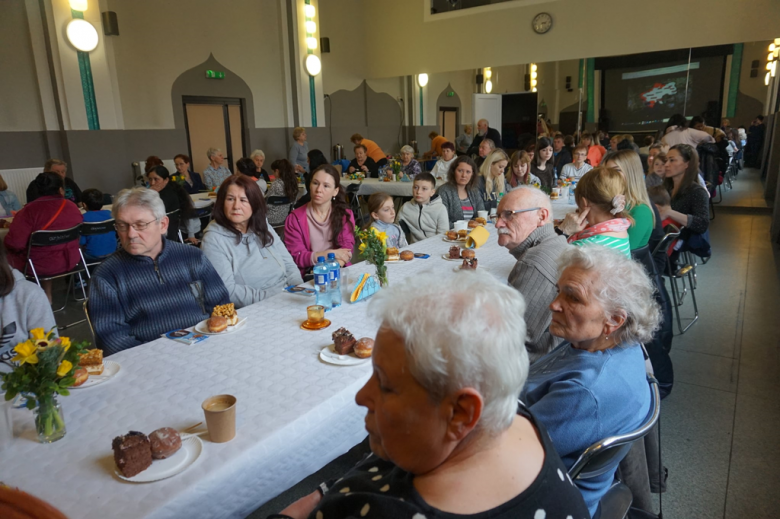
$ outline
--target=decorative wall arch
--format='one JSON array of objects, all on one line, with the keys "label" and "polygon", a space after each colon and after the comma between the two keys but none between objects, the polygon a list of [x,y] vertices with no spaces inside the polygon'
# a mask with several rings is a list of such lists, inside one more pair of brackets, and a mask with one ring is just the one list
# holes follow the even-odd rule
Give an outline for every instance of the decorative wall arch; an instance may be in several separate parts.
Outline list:
[{"label": "decorative wall arch", "polygon": [[[454,88],[453,88],[449,82],[447,86],[439,95],[436,104],[436,111],[435,115],[436,125],[438,128],[438,116],[441,107],[457,108],[457,113],[456,126],[459,132],[462,126],[462,106],[460,98]],[[451,97],[447,96],[447,92],[452,92],[455,94]]]},{"label": "decorative wall arch", "polygon": [[[184,72],[174,81],[171,91],[172,104],[175,128],[185,130],[183,102],[182,101],[183,96],[199,96],[218,97],[241,98],[245,100],[244,106],[245,110],[243,116],[246,128],[255,128],[255,122],[253,98],[251,90],[245,81],[239,76],[220,63],[211,53],[206,61]],[[225,79],[210,79],[206,77],[206,70],[221,71],[225,73]]]}]

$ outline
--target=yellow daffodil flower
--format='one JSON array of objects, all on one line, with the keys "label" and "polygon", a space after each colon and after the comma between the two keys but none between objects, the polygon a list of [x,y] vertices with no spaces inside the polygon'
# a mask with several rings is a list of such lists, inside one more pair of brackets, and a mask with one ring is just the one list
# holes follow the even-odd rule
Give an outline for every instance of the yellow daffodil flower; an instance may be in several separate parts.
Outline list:
[{"label": "yellow daffodil flower", "polygon": [[379,232],[377,236],[381,241],[383,245],[385,245],[387,240],[387,234],[384,232]]},{"label": "yellow daffodil flower", "polygon": [[26,363],[33,364],[37,364],[39,361],[37,354],[37,347],[32,341],[27,341],[16,346],[14,350],[18,354],[11,361],[18,362],[22,365]]},{"label": "yellow daffodil flower", "polygon": [[63,360],[57,370],[57,376],[62,377],[64,377],[69,373],[73,366],[72,363],[66,360]]},{"label": "yellow daffodil flower", "polygon": [[46,340],[46,338],[47,334],[43,328],[38,328],[30,330],[30,336],[31,334],[33,340],[37,341],[42,340]]},{"label": "yellow daffodil flower", "polygon": [[61,337],[60,339],[60,343],[62,347],[63,347],[65,352],[67,352],[71,345],[70,339],[67,337]]},{"label": "yellow daffodil flower", "polygon": [[366,244],[365,243],[361,243],[359,246],[359,252],[362,253],[364,252],[366,248]]}]

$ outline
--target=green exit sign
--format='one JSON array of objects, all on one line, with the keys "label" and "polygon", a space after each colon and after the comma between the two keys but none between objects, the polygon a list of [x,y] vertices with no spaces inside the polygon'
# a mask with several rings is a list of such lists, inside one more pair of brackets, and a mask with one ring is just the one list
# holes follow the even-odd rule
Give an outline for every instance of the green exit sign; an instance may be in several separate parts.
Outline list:
[{"label": "green exit sign", "polygon": [[224,79],[225,75],[225,73],[221,71],[206,70],[206,76],[207,78],[216,79]]},{"label": "green exit sign", "polygon": [[448,91],[446,95],[448,97],[454,97],[455,93],[454,91]]}]

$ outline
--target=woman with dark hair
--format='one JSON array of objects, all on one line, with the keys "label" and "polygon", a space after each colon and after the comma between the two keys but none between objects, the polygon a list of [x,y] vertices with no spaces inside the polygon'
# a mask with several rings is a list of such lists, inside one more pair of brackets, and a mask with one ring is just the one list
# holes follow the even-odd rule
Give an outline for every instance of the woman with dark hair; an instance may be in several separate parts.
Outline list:
[{"label": "woman with dark hair", "polygon": [[447,183],[441,186],[437,191],[448,212],[450,228],[454,222],[462,220],[469,220],[476,217],[478,211],[485,210],[483,198],[478,187],[478,170],[474,161],[469,156],[460,156],[454,160],[449,170]]},{"label": "woman with dark hair", "polygon": [[12,348],[16,345],[27,340],[29,336],[29,329],[42,328],[47,332],[57,326],[50,305],[43,290],[32,282],[26,280],[23,274],[9,265],[6,255],[5,247],[0,242],[0,331],[2,331],[2,340],[0,340],[0,362],[9,360],[13,355]]},{"label": "woman with dark hair", "polygon": [[366,146],[359,144],[354,147],[355,158],[349,163],[348,173],[352,174],[356,172],[364,174],[366,178],[378,178],[378,167],[375,161],[368,155]]},{"label": "woman with dark hair", "polygon": [[156,166],[147,173],[147,178],[151,189],[158,193],[164,204],[166,213],[170,213],[178,210],[180,222],[187,232],[187,241],[194,243],[198,242],[195,234],[200,231],[200,222],[196,214],[190,197],[181,185],[176,182],[170,182],[170,174],[168,170],[165,166]]},{"label": "woman with dark hair", "polygon": [[328,164],[328,160],[320,149],[315,149],[308,152],[307,156],[309,164],[310,171],[313,171],[322,165]]},{"label": "woman with dark hair", "polygon": [[227,178],[220,187],[213,213],[214,219],[205,230],[201,249],[218,272],[230,295],[230,299],[238,309],[281,293],[284,287],[303,283],[295,263],[274,229],[268,225],[265,201],[256,183],[247,175],[234,175]]},{"label": "woman with dark hair", "polygon": [[266,192],[268,186],[266,180],[258,176],[257,167],[254,160],[250,158],[242,158],[237,161],[236,166],[237,173],[239,173],[249,177],[257,183],[263,194]]},{"label": "woman with dark hair", "polygon": [[271,164],[271,168],[275,175],[276,179],[265,194],[266,198],[277,197],[286,197],[290,203],[282,205],[272,205],[268,207],[267,218],[270,225],[276,227],[284,224],[286,217],[290,212],[299,194],[297,176],[294,171],[293,166],[287,159],[278,159]]},{"label": "woman with dark hair", "polygon": [[709,192],[698,183],[698,171],[699,159],[696,150],[685,144],[678,144],[671,147],[666,156],[666,174],[664,180],[664,185],[671,195],[671,204],[667,206],[657,206],[663,220],[669,219],[686,228],[686,233],[704,234],[708,229],[709,221]]},{"label": "woman with dark hair", "polygon": [[164,166],[163,161],[159,157],[155,156],[149,156],[145,161],[145,168],[144,170],[146,175],[153,169],[158,166]]},{"label": "woman with dark hair", "polygon": [[208,191],[199,174],[191,171],[191,160],[189,156],[183,154],[179,154],[174,157],[175,166],[178,174],[184,178],[184,182],[182,186],[188,194],[193,194],[204,191]]},{"label": "woman with dark hair", "polygon": [[704,142],[710,143],[714,143],[715,139],[707,133],[696,129],[688,127],[688,122],[685,116],[679,113],[670,117],[664,131],[664,135],[661,141],[666,146],[670,147],[679,144],[687,144],[695,149],[700,144]]},{"label": "woman with dark hair", "polygon": [[[38,175],[34,181],[39,198],[25,205],[15,216],[5,240],[10,265],[23,273],[27,271],[27,248],[32,233],[41,230],[60,230],[72,228],[82,222],[82,216],[77,206],[72,202],[64,198],[63,178],[56,173],[46,172]],[[78,239],[64,244],[45,247],[35,247],[31,249],[30,256],[35,266],[36,273],[40,276],[56,275],[74,268],[80,259]],[[40,281],[50,301],[51,301],[51,281]]]},{"label": "woman with dark hair", "polygon": [[311,202],[294,210],[285,221],[284,241],[302,275],[315,264],[320,256],[327,258],[328,253],[334,253],[341,266],[349,265],[355,243],[354,232],[355,222],[352,212],[348,207],[344,190],[340,187],[340,175],[332,165],[323,165],[313,171],[309,191],[311,195]]},{"label": "woman with dark hair", "polygon": [[531,173],[535,176],[540,179],[542,188],[549,192],[554,186],[556,181],[553,160],[553,144],[551,140],[545,136],[537,140],[535,149],[536,153],[531,163]]},{"label": "woman with dark hair", "polygon": [[[311,173],[320,166],[328,164],[328,161],[323,152],[318,149],[308,151],[307,158],[309,165],[309,171],[303,174],[303,180],[304,186],[309,186],[311,181]],[[311,198],[310,193],[306,191],[297,201],[294,206],[294,210],[310,202]]]}]

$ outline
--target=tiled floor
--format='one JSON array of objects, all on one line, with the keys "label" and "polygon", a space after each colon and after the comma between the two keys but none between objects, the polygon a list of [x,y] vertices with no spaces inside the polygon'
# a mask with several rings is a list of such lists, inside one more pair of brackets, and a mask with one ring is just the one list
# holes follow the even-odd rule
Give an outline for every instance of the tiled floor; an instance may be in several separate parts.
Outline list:
[{"label": "tiled floor", "polygon": [[[780,284],[778,280],[778,261],[780,250],[769,242],[770,217],[757,171],[741,172],[732,191],[725,191],[723,203],[716,207],[716,219],[711,223],[712,260],[698,268],[699,287],[696,292],[701,314],[700,320],[684,336],[676,336],[671,354],[675,370],[675,385],[672,394],[662,403],[662,442],[665,463],[669,469],[669,490],[663,497],[664,516],[668,518],[742,519],[780,517],[780,473],[775,469],[780,457],[780,363],[777,355],[780,339]],[[690,310],[690,303],[686,301],[685,310]]]},{"label": "tiled floor", "polygon": [[[716,206],[716,219],[711,223],[712,259],[699,267],[697,297],[702,318],[685,335],[675,337],[671,354],[676,374],[673,392],[662,404],[662,444],[665,464],[669,469],[669,490],[663,497],[664,517],[672,519],[752,519],[780,517],[780,404],[780,281],[780,249],[769,242],[770,217],[757,171],[746,170],[740,173],[733,190],[725,192],[722,204]],[[317,483],[341,474],[360,458],[360,449],[355,449],[253,513],[250,518],[259,519],[278,511],[295,499],[311,491]],[[70,304],[66,315],[58,314],[59,322],[80,318],[82,307]],[[79,325],[67,331],[71,337],[91,339],[86,325]],[[690,310],[690,302],[686,299],[683,315]]]}]

